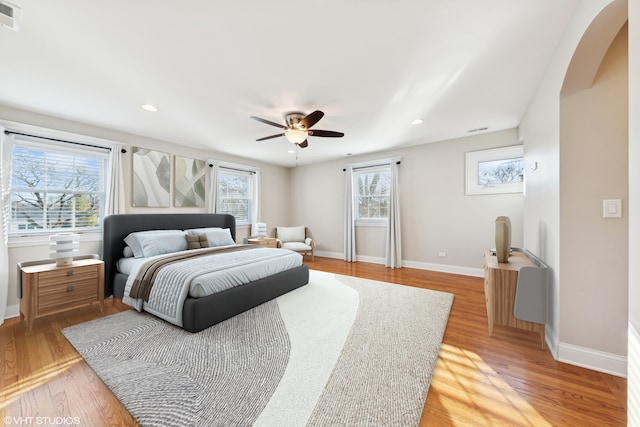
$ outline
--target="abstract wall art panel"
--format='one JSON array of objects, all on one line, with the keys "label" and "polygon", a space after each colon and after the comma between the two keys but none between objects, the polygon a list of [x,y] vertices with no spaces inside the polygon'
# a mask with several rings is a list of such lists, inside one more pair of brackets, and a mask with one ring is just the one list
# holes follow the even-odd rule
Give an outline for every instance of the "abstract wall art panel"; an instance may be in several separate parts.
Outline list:
[{"label": "abstract wall art panel", "polygon": [[138,147],[133,147],[133,190],[132,203],[134,207],[170,207],[170,154]]},{"label": "abstract wall art panel", "polygon": [[204,160],[199,160],[178,156],[174,156],[174,207],[201,207],[205,206],[205,188],[206,166]]}]

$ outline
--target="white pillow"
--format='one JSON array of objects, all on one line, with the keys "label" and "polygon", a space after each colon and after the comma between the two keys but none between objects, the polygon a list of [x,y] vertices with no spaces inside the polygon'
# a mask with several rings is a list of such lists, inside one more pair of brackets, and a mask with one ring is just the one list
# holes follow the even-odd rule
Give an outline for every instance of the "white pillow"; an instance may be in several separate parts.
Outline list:
[{"label": "white pillow", "polygon": [[125,258],[134,257],[132,249],[128,246],[125,246],[124,250],[123,251],[123,255]]},{"label": "white pillow", "polygon": [[205,228],[191,229],[185,230],[187,234],[206,234],[209,246],[210,247],[227,246],[236,244],[231,235],[230,229],[226,228],[209,227],[211,228]]},{"label": "white pillow", "polygon": [[135,232],[128,235],[124,240],[131,249],[135,258],[147,257],[179,251],[188,249],[184,231],[180,230],[148,230],[150,231]]},{"label": "white pillow", "polygon": [[284,243],[289,242],[305,242],[305,226],[298,226],[296,227],[277,227],[277,238]]}]

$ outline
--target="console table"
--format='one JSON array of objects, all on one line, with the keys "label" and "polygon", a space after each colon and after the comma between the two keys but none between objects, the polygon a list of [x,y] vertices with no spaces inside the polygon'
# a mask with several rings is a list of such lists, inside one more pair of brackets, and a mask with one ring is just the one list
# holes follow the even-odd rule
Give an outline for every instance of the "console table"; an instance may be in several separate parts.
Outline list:
[{"label": "console table", "polygon": [[492,336],[493,325],[502,325],[536,332],[540,334],[541,346],[545,348],[545,325],[547,318],[547,304],[548,270],[547,266],[532,254],[524,249],[512,248],[512,251],[506,263],[499,263],[496,256],[490,251],[485,251],[484,270],[484,288],[487,311],[489,336]]}]

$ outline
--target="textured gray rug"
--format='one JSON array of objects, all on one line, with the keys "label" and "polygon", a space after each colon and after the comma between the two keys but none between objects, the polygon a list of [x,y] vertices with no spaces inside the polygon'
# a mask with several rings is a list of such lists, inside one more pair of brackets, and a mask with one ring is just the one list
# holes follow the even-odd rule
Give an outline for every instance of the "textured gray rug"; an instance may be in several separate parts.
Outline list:
[{"label": "textured gray rug", "polygon": [[136,419],[143,426],[374,426],[418,426],[453,299],[451,294],[315,271],[311,271],[309,284],[197,334],[192,334],[147,314],[128,311],[67,328],[62,332]]}]

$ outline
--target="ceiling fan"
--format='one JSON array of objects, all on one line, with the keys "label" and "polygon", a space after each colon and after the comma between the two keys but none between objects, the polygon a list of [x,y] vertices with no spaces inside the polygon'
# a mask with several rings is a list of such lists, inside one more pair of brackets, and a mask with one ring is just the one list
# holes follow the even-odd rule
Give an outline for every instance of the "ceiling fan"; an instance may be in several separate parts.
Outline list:
[{"label": "ceiling fan", "polygon": [[321,130],[315,130],[309,129],[314,125],[325,115],[322,111],[317,110],[307,115],[301,112],[292,112],[285,114],[284,118],[287,126],[254,116],[251,116],[252,119],[277,127],[284,129],[284,133],[269,136],[258,139],[255,141],[261,141],[273,138],[284,136],[292,143],[304,148],[308,146],[307,136],[330,137],[343,137],[344,133],[340,132]]}]

